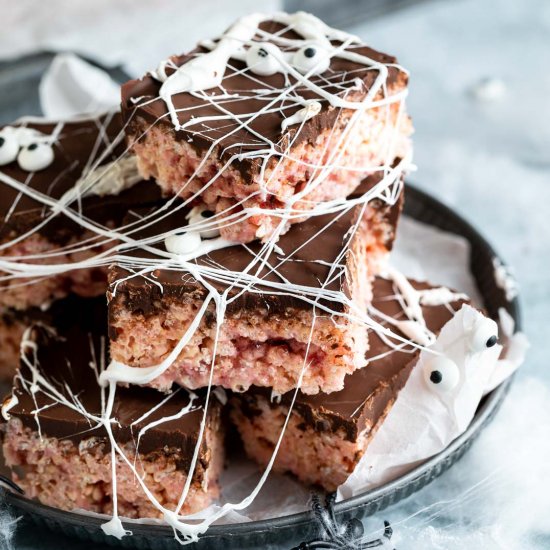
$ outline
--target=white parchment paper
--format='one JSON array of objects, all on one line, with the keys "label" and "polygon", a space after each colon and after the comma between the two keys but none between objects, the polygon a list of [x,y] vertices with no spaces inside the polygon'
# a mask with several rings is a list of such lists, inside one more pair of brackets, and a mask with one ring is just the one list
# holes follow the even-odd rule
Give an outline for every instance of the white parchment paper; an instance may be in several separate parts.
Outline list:
[{"label": "white parchment paper", "polygon": [[118,108],[120,101],[120,86],[111,79],[108,74],[86,62],[76,55],[68,53],[57,55],[42,78],[39,90],[40,100],[43,113],[46,118],[57,119],[64,119],[87,113],[101,112]]}]

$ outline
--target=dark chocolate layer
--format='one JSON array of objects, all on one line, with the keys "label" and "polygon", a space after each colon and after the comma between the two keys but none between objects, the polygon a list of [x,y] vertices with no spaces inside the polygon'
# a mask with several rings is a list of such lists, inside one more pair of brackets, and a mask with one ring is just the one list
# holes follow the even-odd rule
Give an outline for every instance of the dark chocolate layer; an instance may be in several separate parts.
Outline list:
[{"label": "dark chocolate layer", "polygon": [[[333,275],[330,267],[338,260],[340,266],[345,266],[347,255],[337,260],[350,237],[348,233],[359,213],[361,205],[347,212],[311,217],[301,223],[292,225],[288,232],[281,237],[277,244],[285,253],[272,252],[268,260],[269,266],[277,266],[277,273],[263,267],[260,276],[267,281],[280,283],[285,280],[295,285],[313,288],[324,286],[327,290],[348,292],[348,284],[341,268],[339,277],[329,280]],[[158,270],[153,273],[156,284],[149,278],[138,276],[130,278],[117,286],[115,301],[131,312],[147,315],[155,314],[171,300],[186,303],[203,299],[206,293],[202,285],[187,273],[180,271]],[[285,294],[278,295],[259,285],[261,293],[247,292],[228,305],[228,313],[241,310],[267,309],[272,314],[284,314],[289,308],[310,309],[311,305],[301,299]],[[246,245],[237,245],[222,249],[196,259],[196,264],[216,266],[235,273],[242,272],[262,246],[257,241]],[[402,205],[402,195],[394,206],[389,206],[377,199],[370,204],[382,213],[385,226],[395,229]],[[161,233],[180,227],[184,216],[178,212],[146,230],[140,237]],[[381,175],[374,175],[365,179],[353,196],[364,193],[380,181]],[[120,267],[113,267],[109,278],[111,283],[127,276],[130,272]],[[392,246],[395,230],[383,236],[385,246],[389,251]],[[343,307],[340,302],[330,302],[332,311],[340,311]],[[219,290],[224,290],[227,285],[210,280]],[[130,215],[128,221],[133,221]]]},{"label": "dark chocolate layer", "polygon": [[[101,394],[95,371],[90,365],[108,361],[106,332],[106,313],[105,298],[87,299],[72,297],[61,301],[56,304],[58,314],[49,327],[38,325],[34,328],[32,337],[37,346],[37,357],[41,375],[56,384],[57,390],[70,399],[75,395],[88,413],[99,415],[102,409]],[[35,431],[38,427],[33,410],[53,404],[39,413],[38,420],[42,433],[47,436],[79,442],[92,437],[98,438],[98,443],[104,443],[111,448],[104,427],[94,427],[82,413],[56,402],[41,391],[33,395],[25,389],[20,379],[16,375],[14,393],[20,402],[9,412],[12,416],[20,418],[24,425]],[[175,415],[189,403],[189,394],[184,388],[174,392],[169,400],[166,395],[150,388],[134,387],[125,388],[119,387],[116,391],[112,417],[118,421],[111,426],[117,443],[122,444],[132,440],[136,442],[141,429],[152,422]],[[194,402],[195,409],[178,419],[167,421],[152,427],[143,433],[139,442],[139,452],[144,454],[169,452],[177,454],[180,467],[185,468],[189,465],[197,440],[202,414],[203,399],[199,396]],[[209,404],[208,425],[219,415],[220,405],[214,397]],[[19,373],[28,381],[33,381],[30,369],[22,362]],[[137,420],[164,401],[163,405],[142,421]],[[206,454],[206,447],[203,443],[202,453]]]},{"label": "dark chocolate layer", "polygon": [[[376,357],[364,367],[347,376],[343,390],[328,394],[304,395],[300,391],[293,407],[304,420],[304,427],[311,427],[318,431],[332,431],[343,430],[347,439],[354,441],[365,427],[372,429],[383,415],[387,407],[391,405],[406,382],[419,357],[420,351],[409,346],[408,351],[395,351],[373,331],[369,331],[369,346],[368,357]],[[397,319],[407,319],[398,300],[392,298],[396,293],[391,281],[376,277],[374,284],[373,307],[387,315]],[[453,314],[446,305],[438,306],[421,306],[427,327],[437,335],[444,325],[452,318]],[[250,415],[259,414],[255,405],[255,394],[263,396],[270,402],[270,393],[262,388],[255,388],[251,392],[238,395],[243,413]],[[414,287],[420,290],[432,288],[430,284],[423,282],[411,281]],[[466,302],[462,300],[448,304],[455,312]],[[282,405],[289,405],[292,397],[292,391],[282,397]],[[272,406],[280,406],[274,402]]]},{"label": "dark chocolate layer", "polygon": [[[53,143],[54,161],[44,169],[36,172],[22,170],[16,161],[0,167],[1,173],[53,199],[58,199],[76,184],[81,177],[84,169],[89,169],[101,158],[100,166],[118,159],[125,153],[126,148],[123,137],[120,113],[113,113],[96,118],[64,123],[43,122],[19,123],[11,126],[25,126],[50,136],[59,124],[63,124],[58,137]],[[109,222],[119,224],[129,207],[140,204],[150,204],[161,199],[160,191],[153,183],[143,181],[118,195],[90,196],[71,206],[92,220],[103,225]],[[11,239],[33,228],[50,214],[50,209],[26,195],[22,194],[6,183],[0,181],[0,241]],[[40,229],[40,234],[55,243],[62,244],[82,232],[81,226],[60,213]]]},{"label": "dark chocolate layer", "polygon": [[[277,148],[284,149],[291,140],[294,147],[304,142],[314,144],[318,135],[328,129],[332,129],[342,113],[323,100],[321,112],[305,123],[298,136],[294,127],[282,132],[281,123],[284,118],[292,116],[301,106],[287,108],[288,100],[283,99],[272,104],[274,109],[285,106],[284,115],[278,110],[257,117],[248,125],[251,129],[228,126],[228,120],[208,120],[207,126],[199,125],[175,132],[176,139],[188,141],[201,153],[208,149],[214,140],[219,140],[221,159],[226,160],[238,152],[247,152],[265,149],[265,143],[260,143],[254,131],[274,143]],[[160,82],[148,75],[140,79],[130,81],[122,87],[122,112],[130,134],[140,138],[143,130],[137,118],[143,119],[149,125],[159,124],[173,129],[165,103],[159,98]],[[255,113],[266,107],[266,100],[258,97],[258,89],[267,88],[285,89],[285,76],[279,73],[269,76],[250,75],[244,62],[231,60],[223,78],[223,88],[208,89],[208,96],[236,93],[247,95],[247,99],[224,102],[223,107],[234,114]],[[334,94],[354,90],[348,99],[360,100],[369,92],[379,72],[361,64],[333,57],[328,71],[310,80]],[[184,124],[193,118],[215,116],[221,114],[210,102],[188,93],[180,93],[172,97],[174,106],[178,111],[179,124]],[[397,61],[394,57],[376,51],[364,45],[353,45],[346,50],[366,56],[377,62],[396,65]],[[260,169],[262,159],[245,159],[232,162],[246,180]],[[391,65],[388,69],[388,88],[392,90],[404,88],[407,84],[406,73]],[[187,54],[171,57],[173,63],[178,67],[199,54],[208,52],[205,48],[199,47]],[[261,29],[270,33],[280,32],[284,26],[275,22],[266,22],[260,25]],[[320,98],[316,93],[302,86],[298,86],[295,92],[308,100]],[[281,35],[290,39],[302,38],[293,31],[286,31]],[[355,78],[365,83],[361,91],[357,90]],[[294,85],[297,81],[291,76],[287,76],[289,85]],[[166,74],[170,75],[175,69],[167,67]],[[333,85],[327,86],[327,78]]]}]

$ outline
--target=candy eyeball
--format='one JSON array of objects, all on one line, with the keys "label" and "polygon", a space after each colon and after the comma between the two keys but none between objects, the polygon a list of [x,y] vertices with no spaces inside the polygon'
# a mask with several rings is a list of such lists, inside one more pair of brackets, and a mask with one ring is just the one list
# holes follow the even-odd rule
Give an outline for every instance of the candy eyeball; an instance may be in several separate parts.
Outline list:
[{"label": "candy eyeball", "polygon": [[3,166],[15,161],[19,152],[19,145],[17,137],[15,133],[10,131],[6,127],[0,134],[0,166]]},{"label": "candy eyeball", "polygon": [[186,255],[192,253],[200,247],[201,241],[200,235],[196,232],[189,232],[179,235],[172,235],[165,238],[165,247],[168,252],[180,255]]},{"label": "candy eyeball", "polygon": [[46,136],[33,128],[21,127],[13,127],[7,126],[0,131],[0,166],[8,164],[16,160],[21,168],[26,171],[33,172],[44,169],[52,163],[54,159],[54,151],[52,145],[45,141]]},{"label": "candy eyeball", "polygon": [[282,56],[282,52],[275,44],[269,43],[254,43],[246,52],[246,63],[249,69],[254,73],[261,76],[269,76],[274,74],[281,70],[281,66],[279,60]]},{"label": "candy eyeball", "polygon": [[459,369],[455,362],[448,358],[443,356],[439,356],[427,362],[424,366],[424,379],[428,387],[444,393],[448,392],[455,388],[459,382],[460,376]]},{"label": "candy eyeball", "polygon": [[301,73],[306,74],[313,70],[312,75],[318,75],[324,73],[330,67],[330,56],[326,49],[321,46],[314,44],[304,46],[296,51],[292,59],[292,66]]},{"label": "candy eyeball", "polygon": [[[186,217],[190,225],[204,224],[208,219],[214,217],[215,213],[209,210],[204,206],[197,206],[192,209]],[[205,239],[211,239],[219,236],[220,232],[216,224],[210,222],[210,226],[208,228],[197,231],[201,237]]]},{"label": "candy eyeball", "polygon": [[47,143],[34,142],[22,147],[17,157],[18,163],[21,169],[31,172],[36,172],[42,170],[51,164],[54,159],[54,151],[52,146]]},{"label": "candy eyeball", "polygon": [[476,322],[471,333],[469,342],[470,348],[475,354],[486,350],[497,344],[498,340],[498,326],[494,320],[484,317]]}]

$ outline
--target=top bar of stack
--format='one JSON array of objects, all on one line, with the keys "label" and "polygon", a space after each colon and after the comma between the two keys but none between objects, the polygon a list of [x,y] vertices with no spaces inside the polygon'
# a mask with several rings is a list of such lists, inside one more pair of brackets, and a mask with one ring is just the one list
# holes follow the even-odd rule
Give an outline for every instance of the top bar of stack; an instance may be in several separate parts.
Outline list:
[{"label": "top bar of stack", "polygon": [[217,40],[203,42],[190,53],[169,58],[154,71],[140,79],[128,82],[122,89],[122,113],[127,125],[126,132],[137,156],[141,174],[146,178],[154,177],[166,195],[174,195],[214,212],[225,219],[220,228],[222,237],[235,242],[266,241],[287,232],[291,223],[303,221],[308,212],[328,201],[348,197],[365,177],[380,170],[388,174],[396,158],[409,159],[411,125],[404,108],[408,77],[393,57],[371,49],[349,34],[332,29],[311,15],[300,12],[295,14],[253,15],[242,18]]}]

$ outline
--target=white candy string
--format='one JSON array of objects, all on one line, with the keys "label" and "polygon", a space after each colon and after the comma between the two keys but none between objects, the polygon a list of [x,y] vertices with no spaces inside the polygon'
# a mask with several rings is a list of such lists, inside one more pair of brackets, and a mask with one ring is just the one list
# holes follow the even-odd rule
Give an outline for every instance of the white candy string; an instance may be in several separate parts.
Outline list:
[{"label": "white candy string", "polygon": [[[111,444],[113,464],[117,456],[133,469],[145,495],[183,542],[194,542],[211,524],[232,510],[242,510],[251,504],[267,478],[286,429],[288,415],[269,464],[255,490],[241,502],[226,505],[206,519],[194,524],[179,515],[187,496],[204,434],[217,352],[215,346],[199,438],[186,483],[175,511],[164,508],[154,497],[116,441],[110,429],[111,411],[117,382],[147,384],[169,368],[187,344],[208,309],[214,307],[218,330],[224,320],[226,306],[246,293],[266,293],[297,298],[312,306],[313,322],[291,409],[302,383],[317,315],[328,315],[338,322],[360,323],[384,337],[396,349],[423,349],[431,340],[413,341],[396,333],[342,293],[325,288],[343,275],[343,260],[369,202],[376,198],[393,205],[402,189],[401,177],[410,165],[410,155],[392,166],[397,149],[406,91],[388,91],[387,80],[390,67],[406,72],[396,65],[381,63],[352,51],[358,39],[330,28],[308,14],[253,15],[237,23],[217,41],[205,44],[209,52],[193,56],[190,61],[179,68],[170,60],[161,63],[152,76],[162,82],[160,97],[166,103],[169,113],[149,126],[144,133],[168,118],[175,128],[210,138],[211,144],[187,182],[182,184],[182,191],[199,177],[208,157],[223,146],[223,141],[244,128],[250,141],[221,150],[229,156],[199,190],[183,200],[173,196],[166,204],[114,229],[100,225],[82,214],[82,200],[91,195],[117,194],[137,183],[134,159],[125,150],[117,159],[106,161],[123,139],[123,132],[111,141],[105,132],[110,119],[97,116],[98,138],[77,184],[58,201],[32,188],[32,174],[21,183],[0,170],[0,182],[37,202],[44,209],[44,218],[37,226],[14,239],[0,244],[0,282],[17,284],[18,279],[50,277],[73,270],[107,266],[115,263],[130,273],[112,286],[113,294],[124,279],[141,276],[162,286],[152,275],[158,269],[188,273],[206,289],[205,299],[195,318],[167,358],[156,367],[137,368],[112,361],[108,368],[96,367],[103,401],[102,415],[93,415],[84,410],[76,395],[69,399],[39,374],[39,366],[27,360],[34,381],[21,381],[23,388],[40,392],[86,417],[92,425],[105,426]],[[145,238],[135,236],[176,212],[187,213],[189,208],[236,160],[261,159],[260,188],[250,195],[264,199],[274,195],[270,187],[286,159],[311,170],[303,188],[279,207],[268,210],[247,205],[244,197],[231,207],[208,218],[192,215],[185,226]],[[359,212],[337,257],[318,287],[306,287],[289,282],[280,271],[285,262],[295,261],[296,250],[283,255],[276,242],[290,221],[305,217],[298,202],[305,201],[311,208],[306,215],[312,217],[333,214],[335,220],[356,208]],[[211,235],[256,216],[267,214],[276,220],[275,230],[255,255],[248,246],[251,260],[242,272],[233,272],[212,262],[198,265],[194,259],[233,244]],[[386,126],[384,163],[373,166],[346,166],[343,156],[368,110],[383,108]],[[316,162],[293,157],[292,147],[307,121],[317,116],[326,102],[337,110],[337,121],[345,120],[345,127],[336,140],[329,139]],[[56,215],[64,215],[90,233],[84,239],[38,254],[10,255],[10,248],[35,235]],[[321,202],[307,198],[337,169],[351,174],[382,172],[381,181],[359,197]],[[223,81],[227,69],[230,77],[240,73],[259,85],[253,97],[262,102],[262,108],[252,113],[233,114],[229,109],[231,103],[251,98],[250,91],[224,92]],[[283,118],[283,128],[294,132],[284,149],[253,129],[251,124],[263,115],[279,111],[295,113]],[[193,118],[182,126],[178,117],[182,112],[192,113],[193,108],[174,109],[172,95],[187,91],[213,107],[217,115]],[[230,60],[246,60],[246,51],[253,47],[257,71],[279,71],[285,76],[285,87],[280,89],[265,84],[252,68],[236,71]],[[336,57],[364,66],[345,75],[316,74],[326,61]],[[261,21],[276,20],[303,38],[291,39],[258,28]],[[56,262],[66,254],[87,252],[106,246],[110,247],[75,263]],[[126,534],[116,513],[116,497],[113,519],[103,530],[118,537]],[[258,65],[265,59],[258,47],[259,40],[278,46],[269,50],[276,64]],[[421,309],[404,286],[407,306],[415,312],[414,323],[422,323]],[[211,140],[209,123],[227,121],[223,134]],[[363,82],[357,79],[372,70],[376,75],[367,93],[361,93]],[[425,300],[454,301],[455,294],[442,292],[437,295],[423,295]],[[192,236],[198,246],[184,248],[177,239]],[[269,281],[259,274],[266,271],[278,275],[278,281]],[[134,102],[140,107],[160,98],[139,98]],[[319,98],[307,101],[302,94],[305,88]],[[327,56],[309,64],[308,60],[320,51]],[[205,91],[217,87],[223,92],[213,97]],[[27,353],[33,345],[27,337],[22,346]],[[392,121],[390,108],[397,104],[397,117]],[[227,285],[224,292],[216,291],[215,282]],[[116,472],[113,466],[113,491],[116,495]],[[147,251],[150,257],[142,258],[134,252]],[[268,263],[273,254],[278,254],[276,265]],[[56,135],[63,135],[64,128],[61,124]],[[344,120],[344,109],[353,111]],[[312,244],[314,236],[301,246]],[[246,150],[247,145],[257,146],[254,150]],[[333,308],[331,302],[343,307]]]}]

